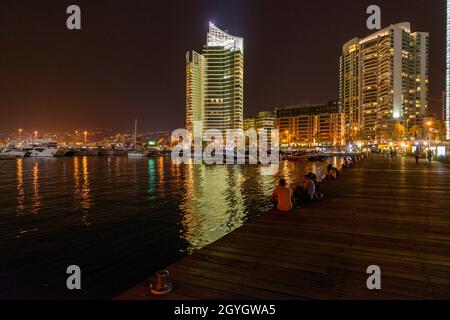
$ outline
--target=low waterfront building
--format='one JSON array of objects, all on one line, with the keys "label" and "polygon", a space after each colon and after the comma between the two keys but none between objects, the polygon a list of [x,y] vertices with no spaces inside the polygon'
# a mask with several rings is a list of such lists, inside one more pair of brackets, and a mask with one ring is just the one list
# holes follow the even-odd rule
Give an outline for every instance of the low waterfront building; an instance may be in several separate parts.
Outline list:
[{"label": "low waterfront building", "polygon": [[280,143],[283,145],[298,146],[341,146],[345,145],[346,141],[345,113],[340,112],[338,101],[331,101],[325,104],[301,104],[290,106],[276,108],[275,115],[275,128],[279,130],[280,134]]},{"label": "low waterfront building", "polygon": [[244,131],[246,131],[250,129],[255,129],[256,127],[256,119],[254,118],[245,118],[244,121]]},{"label": "low waterfront building", "polygon": [[263,129],[267,130],[270,133],[274,128],[275,120],[275,116],[273,112],[269,111],[262,111],[257,114],[255,121],[255,125],[257,130]]},{"label": "low waterfront building", "polygon": [[254,129],[260,134],[262,130],[266,130],[267,137],[267,141],[271,142],[271,133],[275,126],[275,114],[271,111],[261,111],[253,118],[244,118],[244,132],[250,129]]}]

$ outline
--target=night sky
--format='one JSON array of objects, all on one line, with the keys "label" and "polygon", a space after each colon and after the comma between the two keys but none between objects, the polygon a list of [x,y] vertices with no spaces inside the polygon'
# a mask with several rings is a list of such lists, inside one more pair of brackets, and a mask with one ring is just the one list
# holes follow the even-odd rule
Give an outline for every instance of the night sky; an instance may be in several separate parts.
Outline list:
[{"label": "night sky", "polygon": [[[140,131],[170,130],[183,126],[185,111],[185,52],[192,49],[200,52],[205,41],[209,21],[237,36],[244,37],[245,59],[245,116],[250,116],[261,110],[302,102],[324,102],[338,97],[338,63],[342,45],[353,37],[362,37],[371,33],[366,27],[366,7],[372,4],[381,6],[383,27],[393,23],[407,21],[412,23],[412,31],[429,31],[431,48],[430,93],[432,111],[441,115],[441,93],[444,89],[445,58],[445,0],[321,0],[307,1],[301,0],[217,1],[211,0],[117,1],[97,0],[45,1],[2,0],[0,4],[0,132],[14,131],[18,128],[43,131],[70,130],[77,128],[111,128],[115,130],[126,130],[132,127],[134,117],[140,120]],[[71,4],[80,5],[82,12],[82,31],[69,31],[66,27],[66,7]]]}]

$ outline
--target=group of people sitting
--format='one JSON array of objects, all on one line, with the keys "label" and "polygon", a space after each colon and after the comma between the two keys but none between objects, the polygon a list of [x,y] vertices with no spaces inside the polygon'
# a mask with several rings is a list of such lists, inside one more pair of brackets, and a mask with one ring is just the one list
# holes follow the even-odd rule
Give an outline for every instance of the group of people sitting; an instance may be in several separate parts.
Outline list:
[{"label": "group of people sitting", "polygon": [[[324,196],[320,191],[320,186],[316,174],[311,172],[303,177],[303,181],[301,186],[297,186],[293,191],[290,187],[288,187],[285,179],[280,179],[278,188],[277,186],[271,195],[271,202],[281,211],[290,211],[306,203],[314,201],[321,200]],[[330,163],[327,168],[327,174],[323,178],[327,180],[335,180],[339,178],[340,174],[339,170]],[[342,170],[351,167],[362,159],[362,156],[356,155],[358,156],[348,157],[344,158],[344,162],[342,166]]]},{"label": "group of people sitting", "polygon": [[342,169],[350,168],[351,167],[364,158],[364,155],[355,155],[351,157],[350,156],[346,157],[344,157],[344,161],[342,167]]},{"label": "group of people sitting", "polygon": [[[271,201],[280,211],[289,211],[306,203],[316,200],[320,200],[325,196],[320,191],[320,186],[316,174],[311,172],[303,177],[303,181],[301,186],[297,186],[294,190],[287,186],[285,179],[279,179],[279,186],[272,192]],[[337,179],[339,175],[339,171],[331,165],[327,169],[326,179]]]}]

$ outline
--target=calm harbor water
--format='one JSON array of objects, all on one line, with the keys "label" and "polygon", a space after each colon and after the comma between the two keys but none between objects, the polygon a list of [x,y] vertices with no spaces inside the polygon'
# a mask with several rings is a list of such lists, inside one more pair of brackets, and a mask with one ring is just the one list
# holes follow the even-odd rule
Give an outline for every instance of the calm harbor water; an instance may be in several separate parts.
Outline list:
[{"label": "calm harbor water", "polygon": [[[293,186],[300,183],[303,175],[310,171],[316,172],[319,166],[324,173],[327,163],[304,163],[282,162],[278,176],[261,176],[259,166],[246,165],[238,166],[176,165],[168,158],[129,159],[125,157],[84,157],[75,158],[23,159],[0,161],[0,298],[111,298],[146,278],[157,270],[167,266],[190,252],[214,241],[243,224],[252,215],[270,208],[269,197],[277,179],[282,175]],[[70,265],[79,265],[82,271],[82,291],[69,291],[66,287],[66,268]],[[337,166],[339,159],[332,159]]]}]

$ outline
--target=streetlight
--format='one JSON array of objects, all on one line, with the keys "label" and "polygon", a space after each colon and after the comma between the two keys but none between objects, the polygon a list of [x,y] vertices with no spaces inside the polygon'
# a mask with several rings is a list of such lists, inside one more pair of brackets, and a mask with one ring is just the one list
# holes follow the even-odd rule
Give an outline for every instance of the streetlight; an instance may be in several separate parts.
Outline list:
[{"label": "streetlight", "polygon": [[34,131],[34,139],[36,143],[38,132],[39,131]]},{"label": "streetlight", "polygon": [[18,134],[19,141],[20,143],[21,137],[22,129],[18,129],[19,136]]},{"label": "streetlight", "polygon": [[84,131],[84,143],[86,147],[87,145],[87,138],[88,132],[86,131]]}]

